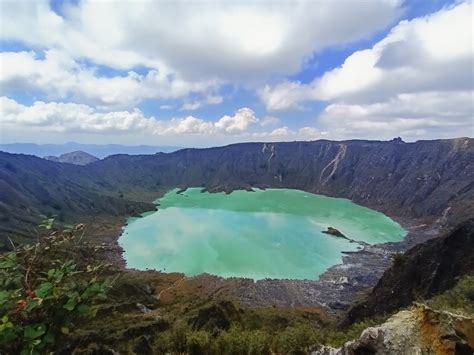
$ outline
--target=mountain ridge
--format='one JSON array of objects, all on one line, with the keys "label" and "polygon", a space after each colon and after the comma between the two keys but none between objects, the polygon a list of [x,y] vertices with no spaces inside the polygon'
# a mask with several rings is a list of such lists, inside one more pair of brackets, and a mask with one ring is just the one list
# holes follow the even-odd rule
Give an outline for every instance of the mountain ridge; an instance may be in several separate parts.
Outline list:
[{"label": "mountain ridge", "polygon": [[[383,201],[394,187],[427,195],[437,188],[443,177],[438,177],[437,173],[445,173],[447,179],[454,179],[449,170],[459,172],[465,192],[472,193],[473,187],[466,182],[472,181],[470,170],[473,166],[474,156],[473,139],[459,139],[455,140],[423,141],[412,143],[358,141],[333,142],[329,141],[274,143],[245,143],[216,148],[194,149],[186,149],[152,158],[144,156],[128,157],[110,157],[92,168],[98,170],[105,167],[99,174],[106,175],[108,169],[129,164],[139,171],[146,170],[148,175],[160,180],[161,185],[177,184],[181,187],[200,186],[210,191],[225,191],[230,192],[234,189],[247,189],[253,187],[280,187],[297,188],[316,193],[338,197],[345,197],[372,208],[380,209],[384,212],[400,212],[401,208],[389,210],[391,206]],[[371,178],[370,185],[376,184],[389,192],[377,191],[381,196],[373,197],[373,188],[359,178]],[[434,204],[436,210],[427,209],[430,214],[437,215],[442,213],[439,202]],[[444,196],[439,196],[446,202],[453,197],[450,191],[445,191]],[[336,159],[342,145],[350,148]],[[405,214],[409,215],[413,212],[423,215],[422,208]],[[387,186],[381,179],[389,178],[391,186]],[[421,174],[419,168],[425,168],[427,174]],[[421,186],[427,190],[419,192]],[[400,197],[398,192],[392,199]],[[410,205],[412,201],[408,201],[403,205]],[[446,203],[443,210],[448,207]]]},{"label": "mountain ridge", "polygon": [[[243,143],[214,148],[184,149],[175,152],[150,155],[115,155],[85,166],[76,166],[51,162],[30,156],[0,153],[0,183],[4,185],[1,208],[14,218],[14,214],[7,211],[12,208],[19,214],[57,214],[58,208],[80,218],[86,218],[100,214],[114,218],[125,218],[128,214],[144,212],[144,208],[153,209],[153,201],[171,188],[201,187],[205,190],[230,192],[236,189],[267,188],[294,188],[328,196],[348,198],[361,205],[378,210],[395,218],[409,218],[424,221],[443,220],[451,226],[474,214],[474,139],[459,138],[448,140],[420,141],[413,143],[394,141],[326,141],[267,143]],[[108,201],[118,201],[117,206],[130,206],[126,208],[107,207],[100,202],[101,196]],[[28,209],[22,208],[18,202],[37,201]],[[1,227],[0,234],[5,235],[5,225],[12,224],[8,222]],[[102,206],[90,208],[91,204]]]},{"label": "mountain ridge", "polygon": [[18,143],[0,144],[0,150],[9,153],[34,155],[39,157],[52,156],[56,156],[76,151],[83,151],[101,159],[111,155],[122,153],[129,154],[154,154],[158,152],[171,152],[180,149],[180,147],[170,146],[133,145],[107,144],[87,144],[72,142],[68,142],[63,144],[47,144],[25,143]]}]

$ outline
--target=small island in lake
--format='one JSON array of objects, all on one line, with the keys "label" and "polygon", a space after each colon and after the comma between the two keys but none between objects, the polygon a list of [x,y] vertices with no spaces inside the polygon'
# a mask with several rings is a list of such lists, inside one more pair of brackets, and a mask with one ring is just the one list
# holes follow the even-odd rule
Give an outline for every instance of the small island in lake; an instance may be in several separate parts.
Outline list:
[{"label": "small island in lake", "polygon": [[322,233],[345,239],[352,243],[358,243],[358,244],[363,246],[370,245],[370,244],[363,241],[360,241],[349,238],[342,233],[342,232],[337,229],[333,227],[328,227],[326,231],[322,231]]},{"label": "small island in lake", "polygon": [[328,234],[334,236],[344,238],[350,240],[344,234],[337,229],[333,227],[328,227],[326,231],[322,231],[322,233]]}]

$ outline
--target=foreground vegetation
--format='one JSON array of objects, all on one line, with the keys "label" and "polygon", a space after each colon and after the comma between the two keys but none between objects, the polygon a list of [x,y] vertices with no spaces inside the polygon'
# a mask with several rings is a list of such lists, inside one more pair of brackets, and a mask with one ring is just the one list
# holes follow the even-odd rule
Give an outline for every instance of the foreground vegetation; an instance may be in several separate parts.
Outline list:
[{"label": "foreground vegetation", "polygon": [[[111,284],[109,279],[99,281],[99,276],[105,264],[89,264],[86,258],[74,258],[77,247],[81,244],[83,224],[60,232],[54,231],[33,245],[21,246],[13,246],[15,250],[0,257],[0,345],[6,352],[14,354],[33,354],[46,352],[53,349],[61,337],[74,331],[75,322],[83,318],[92,316],[95,310],[93,306],[96,301],[103,299]],[[41,227],[52,230],[53,219],[47,219]]]},{"label": "foreground vegetation", "polygon": [[339,331],[331,327],[321,328],[315,328],[305,324],[291,325],[283,329],[248,329],[238,326],[222,331],[215,338],[211,333],[204,331],[196,331],[189,328],[177,326],[170,330],[161,334],[156,340],[154,348],[158,353],[179,352],[186,352],[192,354],[268,354],[274,353],[283,354],[306,354],[318,348],[323,344],[338,346],[359,336],[365,328],[380,323],[379,319],[356,324],[349,329]]},{"label": "foreground vegetation", "polygon": [[441,294],[433,297],[427,303],[429,306],[437,310],[446,310],[454,313],[474,316],[474,275],[464,275],[452,289],[448,290]]},{"label": "foreground vegetation", "polygon": [[[236,303],[222,295],[205,293],[199,286],[194,288],[182,282],[182,274],[164,274],[153,271],[124,270],[105,263],[106,247],[92,243],[92,239],[85,236],[83,225],[55,230],[50,218],[41,226],[48,233],[32,246],[15,246],[14,251],[0,255],[0,354],[45,354],[53,351],[59,354],[111,354],[115,351],[120,353],[155,354],[183,353],[198,354],[306,354],[323,344],[337,347],[358,336],[367,327],[382,323],[387,317],[374,317],[343,329],[336,328],[336,320],[320,309],[286,308],[251,308]],[[466,313],[474,313],[474,276],[464,276],[454,288],[428,301],[431,307]]]}]

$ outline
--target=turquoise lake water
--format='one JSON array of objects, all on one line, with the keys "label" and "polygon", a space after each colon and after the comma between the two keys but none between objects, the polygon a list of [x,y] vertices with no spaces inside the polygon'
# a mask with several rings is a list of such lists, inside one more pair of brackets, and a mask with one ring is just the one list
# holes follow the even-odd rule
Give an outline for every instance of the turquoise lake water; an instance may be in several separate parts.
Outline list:
[{"label": "turquoise lake water", "polygon": [[357,244],[321,232],[330,226],[335,227],[351,239],[364,241],[370,244],[402,240],[406,232],[400,225],[383,214],[355,204],[346,199],[332,198],[291,189],[275,189],[248,191],[235,191],[227,195],[223,193],[201,193],[201,188],[191,188],[178,195],[176,188],[159,199],[158,211],[146,214],[141,218],[130,218],[119,241],[124,250],[127,267],[139,269],[154,269],[170,272],[182,272],[191,277],[204,272],[225,277],[247,277],[255,279],[272,278],[315,279],[331,266],[342,262],[342,251],[354,251],[361,247]]}]

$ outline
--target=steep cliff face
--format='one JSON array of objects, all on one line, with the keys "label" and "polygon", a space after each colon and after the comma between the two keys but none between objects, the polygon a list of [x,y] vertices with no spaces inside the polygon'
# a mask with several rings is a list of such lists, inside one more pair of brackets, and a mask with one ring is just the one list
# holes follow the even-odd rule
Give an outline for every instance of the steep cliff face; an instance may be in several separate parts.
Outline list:
[{"label": "steep cliff face", "polygon": [[206,149],[186,149],[174,153],[135,157],[125,156],[115,156],[89,167],[109,182],[118,177],[128,185],[136,184],[137,180],[151,189],[158,184],[169,186],[201,186],[211,191],[231,191],[239,188],[260,187],[279,187],[296,188],[326,195],[349,198],[356,202],[397,216],[418,217],[446,217],[474,215],[474,208],[466,201],[474,202],[474,139],[463,138],[455,140],[421,141],[414,143],[359,141],[333,142],[329,141],[278,143],[254,143],[230,145],[226,147]]},{"label": "steep cliff face", "polygon": [[430,240],[414,247],[395,260],[393,266],[386,270],[382,277],[365,300],[353,307],[348,313],[344,323],[345,325],[354,323],[364,318],[393,311],[410,305],[414,301],[421,298],[425,299],[453,287],[460,276],[474,273],[474,219],[471,219],[453,232],[443,237]]},{"label": "steep cliff face", "polygon": [[436,311],[421,304],[417,304],[407,310],[401,311],[394,315],[386,322],[380,326],[367,328],[358,339],[348,342],[341,348],[324,347],[314,352],[313,355],[351,355],[364,354],[369,355],[374,354],[423,354],[446,355],[471,355],[474,350],[474,318],[442,311]]}]

